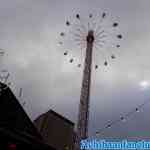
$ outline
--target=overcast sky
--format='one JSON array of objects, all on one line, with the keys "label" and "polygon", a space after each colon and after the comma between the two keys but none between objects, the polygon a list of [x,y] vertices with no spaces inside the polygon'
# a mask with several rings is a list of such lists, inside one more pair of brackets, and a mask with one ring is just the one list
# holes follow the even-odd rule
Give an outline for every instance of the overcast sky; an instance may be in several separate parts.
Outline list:
[{"label": "overcast sky", "polygon": [[[67,40],[64,47],[60,47],[58,43],[60,39],[59,35],[62,31],[67,32],[65,25],[65,20],[75,20],[75,14],[80,13],[83,18],[88,16],[90,12],[96,15],[107,11],[110,21],[119,21],[119,28],[115,33],[122,33],[123,37],[120,44],[121,49],[111,49],[117,56],[116,60],[109,63],[108,67],[104,67],[102,62],[106,58],[100,57],[93,60],[93,65],[96,63],[102,67],[95,71],[93,68],[92,77],[90,115],[89,134],[93,135],[95,131],[100,129],[110,120],[116,120],[123,114],[128,112],[146,100],[150,99],[150,63],[149,59],[150,51],[150,1],[146,0],[58,0],[0,0],[0,48],[5,49],[6,53],[3,59],[3,63],[0,69],[6,69],[11,73],[10,80],[12,84],[11,87],[18,98],[20,88],[23,88],[23,95],[19,102],[26,101],[25,109],[32,120],[42,113],[52,109],[56,111],[76,123],[77,119],[79,101],[83,68],[77,68],[75,63],[71,64],[68,61],[69,57],[65,58],[63,54],[66,47],[69,48],[70,44]],[[124,123],[121,122],[104,131],[100,138],[145,138],[150,137],[150,121],[149,112],[150,104],[144,107],[140,112],[127,119]],[[74,54],[75,58],[80,62],[80,49],[76,47],[77,53]],[[72,54],[76,51],[73,49]]]}]

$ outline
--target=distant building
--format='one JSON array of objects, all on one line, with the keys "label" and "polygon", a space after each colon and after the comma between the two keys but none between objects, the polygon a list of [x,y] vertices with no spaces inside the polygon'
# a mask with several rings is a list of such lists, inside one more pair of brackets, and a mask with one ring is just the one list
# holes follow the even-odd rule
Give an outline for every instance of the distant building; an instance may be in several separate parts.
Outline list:
[{"label": "distant building", "polygon": [[20,104],[10,89],[7,85],[0,83],[0,150],[10,149],[25,150],[29,149],[32,150],[56,150],[44,143],[42,137],[38,131],[29,118]]},{"label": "distant building", "polygon": [[73,150],[74,140],[74,123],[60,115],[52,110],[49,110],[47,113],[43,114],[37,118],[34,122],[35,125],[39,131],[43,138],[45,142],[58,150]]}]

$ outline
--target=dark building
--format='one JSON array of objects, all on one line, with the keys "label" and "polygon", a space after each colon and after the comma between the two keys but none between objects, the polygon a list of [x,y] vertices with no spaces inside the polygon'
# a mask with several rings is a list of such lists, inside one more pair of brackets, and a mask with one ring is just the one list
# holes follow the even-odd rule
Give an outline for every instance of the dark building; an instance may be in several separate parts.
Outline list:
[{"label": "dark building", "polygon": [[37,118],[34,122],[35,125],[39,131],[43,138],[45,142],[58,150],[73,150],[74,140],[74,123],[73,123],[69,120],[63,117],[57,113],[52,110],[51,110],[44,114],[43,114]]},{"label": "dark building", "polygon": [[4,84],[0,83],[0,150],[10,149],[25,150],[29,149],[34,150],[56,150],[51,147],[47,145],[43,142],[42,136],[40,135],[38,131],[29,118],[20,104],[8,86]]}]

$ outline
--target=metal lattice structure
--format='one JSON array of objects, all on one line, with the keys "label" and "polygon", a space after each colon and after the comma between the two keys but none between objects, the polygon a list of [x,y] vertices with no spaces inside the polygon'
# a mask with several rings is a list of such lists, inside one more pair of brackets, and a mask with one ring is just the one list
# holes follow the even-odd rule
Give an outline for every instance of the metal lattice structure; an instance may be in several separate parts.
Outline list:
[{"label": "metal lattice structure", "polygon": [[[4,84],[9,85],[12,84],[8,81],[9,79],[9,77],[10,75],[8,71],[4,69],[0,68],[0,83],[4,83]],[[2,56],[3,57],[5,53],[5,50],[0,48],[0,64],[2,60]],[[0,84],[0,93],[1,95],[2,91],[8,88],[7,86],[2,86],[4,85]]]},{"label": "metal lattice structure", "polygon": [[[94,49],[100,52],[101,55],[104,60],[104,66],[108,66],[108,62],[105,56],[105,52],[107,51],[107,52],[110,56],[111,60],[116,58],[115,54],[110,51],[106,50],[108,47],[106,49],[105,45],[110,45],[110,48],[120,48],[120,45],[118,40],[116,45],[116,40],[117,39],[122,39],[122,35],[120,34],[115,34],[116,30],[112,32],[106,29],[112,29],[117,28],[119,24],[116,22],[111,23],[111,25],[106,28],[102,26],[104,21],[107,17],[107,14],[104,12],[101,14],[96,18],[94,18],[93,14],[89,14],[89,15],[85,22],[78,13],[75,15],[77,23],[71,23],[70,21],[66,21],[66,26],[68,27],[72,26],[71,31],[67,33],[63,32],[60,33],[60,35],[63,39],[59,42],[60,46],[65,44],[65,40],[64,40],[68,34],[72,34],[72,38],[68,38],[73,40],[73,42],[81,48],[81,51],[85,50],[84,63],[83,75],[81,91],[79,109],[77,127],[77,138],[75,146],[75,150],[79,150],[79,142],[83,139],[89,138],[88,137],[88,131],[89,111],[90,95],[91,79],[93,56]],[[66,56],[70,53],[68,51],[64,51],[64,56]],[[72,63],[74,62],[74,58],[70,58],[69,62]],[[99,68],[99,64],[95,64],[94,68],[97,69]],[[80,63],[76,66],[80,68],[82,64]],[[114,38],[115,42],[111,42]],[[70,41],[66,43],[70,45]]]},{"label": "metal lattice structure", "polygon": [[[2,91],[7,89],[11,84],[10,79],[10,74],[8,70],[6,69],[4,69],[0,68],[0,83],[1,83],[5,85],[6,85],[8,86],[4,86],[0,84],[0,95]],[[0,57],[2,58],[5,54],[5,52],[6,50],[0,48]],[[22,97],[23,92],[22,88],[20,88],[19,93],[19,99],[23,98]],[[25,106],[26,102],[24,101],[23,100],[22,105]],[[0,60],[2,60],[1,58]]]},{"label": "metal lattice structure", "polygon": [[[8,80],[10,76],[10,73],[5,69],[0,68],[0,82],[5,84],[10,85],[10,82]],[[0,49],[0,57],[2,58],[5,54],[5,50],[4,49]]]}]

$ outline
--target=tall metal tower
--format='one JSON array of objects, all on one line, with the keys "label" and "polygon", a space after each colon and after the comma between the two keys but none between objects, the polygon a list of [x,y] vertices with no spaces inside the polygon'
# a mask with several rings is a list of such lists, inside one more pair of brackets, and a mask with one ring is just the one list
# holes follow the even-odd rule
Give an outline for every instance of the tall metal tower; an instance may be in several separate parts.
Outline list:
[{"label": "tall metal tower", "polygon": [[94,32],[93,30],[89,30],[86,39],[87,43],[86,54],[84,67],[83,78],[81,91],[80,102],[79,109],[79,113],[77,127],[77,135],[79,140],[82,139],[84,139],[88,137],[88,128],[89,112],[89,106],[90,92],[91,76],[92,57],[93,46],[94,38]]},{"label": "tall metal tower", "polygon": [[[74,27],[70,28],[72,29],[71,34],[73,34],[73,38],[76,43],[80,46],[81,50],[85,50],[85,56],[83,74],[82,84],[81,91],[79,109],[77,127],[77,132],[76,130],[77,137],[75,145],[75,149],[78,150],[80,149],[80,142],[83,138],[84,139],[88,138],[88,129],[89,113],[90,93],[91,81],[92,61],[93,49],[99,49],[103,48],[104,50],[104,45],[105,45],[109,42],[110,46],[114,48],[115,47],[119,48],[121,46],[118,44],[112,43],[108,37],[112,38],[117,37],[117,39],[121,39],[123,35],[119,34],[115,34],[115,36],[114,37],[114,32],[110,32],[106,30],[102,23],[103,21],[106,17],[106,13],[105,12],[97,18],[93,18],[93,14],[89,14],[87,22],[82,20],[79,14],[76,14],[76,18],[79,22],[79,24],[74,23]],[[106,50],[108,54],[110,54],[110,59],[115,59],[116,57],[112,51],[110,51]],[[116,28],[119,25],[116,21],[108,27]],[[65,32],[61,32],[60,35],[61,37],[65,38],[66,34]],[[69,26],[73,25],[70,21],[66,21],[66,25]],[[105,59],[104,63],[104,67],[108,65],[108,62],[105,57],[104,59]],[[73,63],[74,62],[74,58],[71,58],[68,62]],[[59,41],[59,45],[63,45],[65,40],[63,41]],[[67,56],[69,52],[65,50],[64,55]],[[95,69],[99,68],[98,64],[95,64]],[[81,64],[76,65],[80,68]],[[100,54],[102,54],[102,51],[100,51]]]}]

